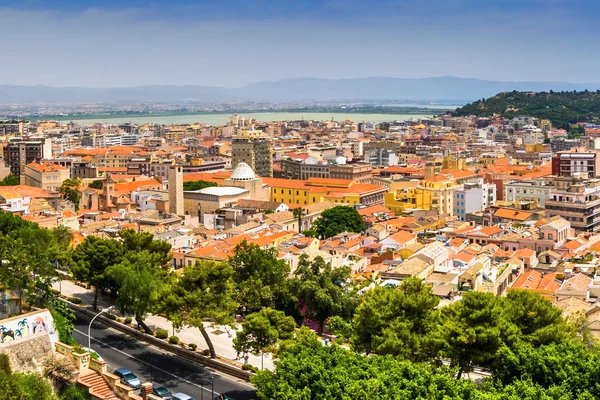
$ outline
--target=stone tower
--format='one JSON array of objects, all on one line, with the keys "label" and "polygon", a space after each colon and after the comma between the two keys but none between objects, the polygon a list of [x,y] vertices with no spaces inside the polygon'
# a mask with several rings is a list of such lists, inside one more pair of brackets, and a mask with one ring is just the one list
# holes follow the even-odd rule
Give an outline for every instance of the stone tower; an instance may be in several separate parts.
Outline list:
[{"label": "stone tower", "polygon": [[176,165],[169,167],[168,174],[168,183],[169,205],[169,213],[180,216],[184,216],[184,207],[183,184],[183,167]]},{"label": "stone tower", "polygon": [[103,183],[104,204],[104,209],[106,210],[112,206],[112,204],[114,193],[114,187],[115,183],[110,173],[107,173],[107,177]]}]

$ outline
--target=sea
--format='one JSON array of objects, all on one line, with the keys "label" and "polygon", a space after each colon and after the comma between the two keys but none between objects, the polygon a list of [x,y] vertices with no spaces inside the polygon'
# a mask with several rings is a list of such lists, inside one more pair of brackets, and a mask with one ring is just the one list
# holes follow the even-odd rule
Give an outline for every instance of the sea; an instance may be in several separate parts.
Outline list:
[{"label": "sea", "polygon": [[[411,120],[416,120],[433,116],[433,114],[374,114],[352,113],[343,113],[309,112],[305,113],[295,112],[266,112],[264,113],[240,113],[241,116],[255,119],[262,122],[279,121],[308,120],[327,121],[332,120],[336,121],[351,120],[358,122],[375,122]],[[220,113],[208,113],[204,114],[192,114],[168,116],[137,116],[112,118],[108,117],[104,118],[101,117],[89,119],[72,119],[81,125],[91,125],[96,123],[119,124],[128,123],[142,124],[146,123],[163,124],[192,124],[197,123],[215,126],[228,123],[232,114]]]}]

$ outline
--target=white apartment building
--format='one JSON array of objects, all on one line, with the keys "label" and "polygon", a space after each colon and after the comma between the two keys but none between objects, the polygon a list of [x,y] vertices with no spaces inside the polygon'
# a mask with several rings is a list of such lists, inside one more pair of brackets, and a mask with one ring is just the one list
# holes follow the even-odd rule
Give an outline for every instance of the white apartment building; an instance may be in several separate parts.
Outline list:
[{"label": "white apartment building", "polygon": [[462,188],[455,189],[453,194],[454,200],[454,215],[458,217],[461,221],[465,221],[467,214],[485,210],[487,208],[495,202],[497,198],[496,193],[496,185],[484,183],[482,179],[477,179],[474,181],[464,183]]}]

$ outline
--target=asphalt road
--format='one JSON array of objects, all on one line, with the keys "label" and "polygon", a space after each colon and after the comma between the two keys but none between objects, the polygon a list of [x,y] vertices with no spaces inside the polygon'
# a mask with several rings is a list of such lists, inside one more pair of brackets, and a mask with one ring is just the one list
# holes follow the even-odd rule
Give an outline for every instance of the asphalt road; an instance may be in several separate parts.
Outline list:
[{"label": "asphalt road", "polygon": [[[254,388],[247,383],[219,375],[213,371],[174,355],[166,353],[147,344],[95,321],[92,327],[91,334],[92,339],[91,348],[97,351],[108,364],[110,370],[122,367],[131,370],[144,382],[151,381],[165,386],[174,393],[181,392],[188,394],[198,400],[211,398],[211,384],[214,378],[214,392],[215,396],[222,394],[234,400],[247,400],[256,399]],[[87,347],[88,339],[87,334],[90,318],[83,314],[75,312],[76,316],[74,337],[80,343]]]}]

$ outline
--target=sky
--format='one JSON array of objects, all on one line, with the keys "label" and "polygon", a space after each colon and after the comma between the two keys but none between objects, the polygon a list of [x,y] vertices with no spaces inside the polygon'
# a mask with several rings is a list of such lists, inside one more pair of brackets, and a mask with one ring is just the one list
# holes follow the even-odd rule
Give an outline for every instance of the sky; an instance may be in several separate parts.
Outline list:
[{"label": "sky", "polygon": [[379,76],[410,78],[453,76],[506,81],[545,81],[600,82],[600,23],[600,1],[593,0],[240,0],[0,0],[0,84],[66,86],[119,87],[152,84],[238,87],[253,82],[305,77],[340,79]]}]

